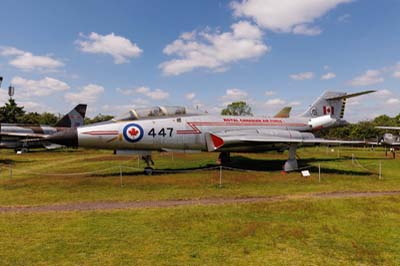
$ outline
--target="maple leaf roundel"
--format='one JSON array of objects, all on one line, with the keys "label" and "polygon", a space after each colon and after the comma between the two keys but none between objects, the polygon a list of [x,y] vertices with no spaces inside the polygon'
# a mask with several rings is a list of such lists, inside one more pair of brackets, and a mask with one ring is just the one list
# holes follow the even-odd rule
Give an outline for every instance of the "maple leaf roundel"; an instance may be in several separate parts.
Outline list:
[{"label": "maple leaf roundel", "polygon": [[141,140],[144,134],[143,128],[139,125],[135,123],[130,123],[125,126],[123,130],[123,135],[125,140],[132,143],[137,142]]}]

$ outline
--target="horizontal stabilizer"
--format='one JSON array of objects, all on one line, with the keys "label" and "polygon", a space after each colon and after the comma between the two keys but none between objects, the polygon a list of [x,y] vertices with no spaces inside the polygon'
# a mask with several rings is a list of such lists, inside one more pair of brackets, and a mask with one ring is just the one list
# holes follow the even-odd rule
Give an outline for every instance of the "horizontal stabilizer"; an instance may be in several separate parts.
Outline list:
[{"label": "horizontal stabilizer", "polygon": [[372,93],[377,91],[374,90],[369,90],[360,92],[357,93],[347,94],[339,96],[330,97],[324,98],[329,101],[334,100],[348,99],[349,98],[360,96],[362,95]]}]

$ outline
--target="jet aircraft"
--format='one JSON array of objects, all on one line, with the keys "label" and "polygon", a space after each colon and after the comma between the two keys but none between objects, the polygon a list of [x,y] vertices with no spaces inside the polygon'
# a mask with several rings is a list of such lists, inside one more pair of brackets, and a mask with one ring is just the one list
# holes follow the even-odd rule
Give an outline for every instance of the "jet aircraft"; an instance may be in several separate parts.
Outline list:
[{"label": "jet aircraft", "polygon": [[[399,135],[395,135],[391,133],[385,133],[381,138],[379,142],[381,144],[387,146],[400,146],[400,137]],[[379,129],[392,130],[396,131],[394,130],[400,131],[400,127],[386,126],[377,126],[375,127]]]},{"label": "jet aircraft", "polygon": [[87,106],[86,104],[79,104],[56,123],[54,127],[46,125],[17,124],[3,123],[0,124],[0,148],[14,149],[17,151],[27,152],[31,148],[39,148],[43,147],[50,149],[60,147],[60,145],[54,144],[44,140],[44,138],[57,132],[72,128],[76,128],[83,125]]},{"label": "jet aircraft", "polygon": [[[381,145],[385,147],[385,154],[387,157],[387,148],[389,147],[393,157],[394,159],[396,156],[396,149],[400,147],[400,135],[393,134],[388,132],[383,134],[380,138],[378,142],[369,143],[372,144],[377,145]],[[400,131],[400,127],[392,126],[376,126],[375,128],[387,130],[396,131]]]},{"label": "jet aircraft", "polygon": [[346,99],[370,93],[375,91],[366,91],[350,94],[339,92],[327,91],[310,105],[308,109],[300,115],[288,118],[281,118],[261,116],[227,116],[203,114],[189,114],[184,107],[159,107],[131,110],[126,114],[107,123],[93,124],[53,134],[46,139],[51,142],[63,145],[116,150],[117,154],[129,152],[141,155],[147,164],[145,172],[151,175],[153,162],[151,156],[151,151],[187,152],[212,151],[220,152],[220,158],[222,162],[229,159],[229,152],[257,152],[289,149],[289,157],[283,168],[286,172],[298,169],[296,154],[297,147],[301,145],[356,143],[349,141],[331,140],[316,138],[311,132],[327,127],[343,124],[343,117],[346,103]]}]

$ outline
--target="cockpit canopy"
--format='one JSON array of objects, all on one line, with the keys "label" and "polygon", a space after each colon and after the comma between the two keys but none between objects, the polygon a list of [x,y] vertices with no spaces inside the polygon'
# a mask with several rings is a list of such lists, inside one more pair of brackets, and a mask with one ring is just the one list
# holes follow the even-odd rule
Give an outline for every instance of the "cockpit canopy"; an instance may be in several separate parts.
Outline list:
[{"label": "cockpit canopy", "polygon": [[112,119],[114,121],[121,121],[136,120],[148,118],[153,117],[163,117],[163,116],[167,117],[185,115],[186,113],[186,109],[185,107],[177,106],[154,106],[156,107],[144,108],[140,108],[132,109],[125,113]]}]

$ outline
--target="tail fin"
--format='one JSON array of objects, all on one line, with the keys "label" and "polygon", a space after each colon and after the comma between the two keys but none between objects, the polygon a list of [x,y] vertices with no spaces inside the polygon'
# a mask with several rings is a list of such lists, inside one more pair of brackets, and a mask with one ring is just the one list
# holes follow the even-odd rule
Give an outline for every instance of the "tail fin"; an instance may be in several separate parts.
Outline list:
[{"label": "tail fin", "polygon": [[85,104],[79,104],[67,114],[58,121],[55,126],[58,127],[66,127],[75,128],[84,124],[84,120],[86,112],[87,105]]},{"label": "tail fin", "polygon": [[272,117],[276,118],[287,118],[291,115],[290,114],[292,107],[288,106],[289,107],[285,107],[282,109]]},{"label": "tail fin", "polygon": [[338,119],[342,119],[344,115],[346,100],[349,98],[355,97],[366,94],[371,93],[376,91],[370,90],[368,91],[364,91],[357,93],[349,94],[342,92],[336,92],[328,91],[323,93],[301,116],[306,117],[317,117],[326,115],[330,115],[333,118]]}]

